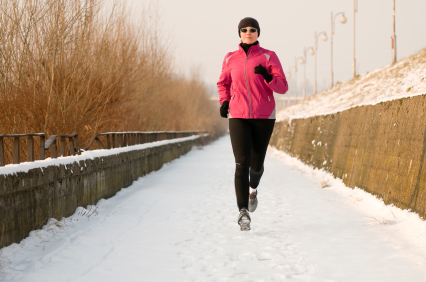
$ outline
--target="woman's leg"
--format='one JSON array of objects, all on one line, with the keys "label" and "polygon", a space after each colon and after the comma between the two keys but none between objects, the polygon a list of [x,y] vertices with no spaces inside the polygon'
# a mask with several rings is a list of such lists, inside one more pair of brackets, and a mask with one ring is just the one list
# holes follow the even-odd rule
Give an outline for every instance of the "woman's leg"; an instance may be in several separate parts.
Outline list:
[{"label": "woman's leg", "polygon": [[251,129],[249,125],[249,120],[245,119],[238,119],[231,118],[229,121],[229,128],[232,146],[234,154],[236,166],[235,175],[235,180],[234,180],[237,203],[239,210],[243,208],[248,208],[249,192],[249,173],[251,153],[252,144],[251,140],[252,138],[252,134]]},{"label": "woman's leg", "polygon": [[250,179],[250,188],[257,188],[259,184],[260,179],[263,173],[263,167],[264,161],[266,154],[267,148],[274,128],[275,120],[271,119],[250,119],[251,137],[252,142],[251,142]]}]

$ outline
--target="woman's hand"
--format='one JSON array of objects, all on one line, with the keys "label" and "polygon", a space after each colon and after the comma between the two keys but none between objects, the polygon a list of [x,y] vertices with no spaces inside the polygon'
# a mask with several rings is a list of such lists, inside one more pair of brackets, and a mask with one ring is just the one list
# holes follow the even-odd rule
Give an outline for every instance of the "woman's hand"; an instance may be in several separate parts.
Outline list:
[{"label": "woman's hand", "polygon": [[254,68],[254,73],[262,75],[266,82],[271,82],[273,78],[273,76],[268,73],[267,69],[260,64]]},{"label": "woman's hand", "polygon": [[226,118],[228,117],[229,103],[229,101],[223,101],[221,106],[220,109],[220,113],[221,117]]}]

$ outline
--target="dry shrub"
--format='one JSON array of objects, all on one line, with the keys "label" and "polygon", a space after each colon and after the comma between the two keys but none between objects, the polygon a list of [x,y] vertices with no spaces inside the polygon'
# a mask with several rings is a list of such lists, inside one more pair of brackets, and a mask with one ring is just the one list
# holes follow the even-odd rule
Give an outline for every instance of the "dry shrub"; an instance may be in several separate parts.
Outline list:
[{"label": "dry shrub", "polygon": [[208,130],[212,135],[222,131],[225,127],[218,114],[218,106],[208,99],[208,91],[198,77],[189,80],[173,74],[172,54],[167,48],[167,43],[160,37],[158,10],[154,5],[143,8],[141,20],[136,24],[125,1],[97,0],[0,0],[0,134],[9,134],[43,132],[49,135],[79,133],[80,144],[84,147],[96,133],[112,131],[179,130]]}]

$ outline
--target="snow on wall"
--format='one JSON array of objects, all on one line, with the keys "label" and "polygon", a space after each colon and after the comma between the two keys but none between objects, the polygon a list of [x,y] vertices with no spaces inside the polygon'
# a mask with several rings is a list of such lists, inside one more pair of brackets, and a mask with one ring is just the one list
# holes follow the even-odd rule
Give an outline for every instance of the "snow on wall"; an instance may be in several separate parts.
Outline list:
[{"label": "snow on wall", "polygon": [[344,111],[357,106],[366,105],[374,105],[386,101],[426,94],[426,48],[415,55],[400,61],[394,65],[391,65],[357,77],[353,80],[338,84],[332,88],[310,97],[305,100],[300,102],[277,113],[277,121],[297,119],[321,115],[326,115]]},{"label": "snow on wall", "polygon": [[71,164],[75,162],[79,163],[79,161],[89,159],[93,159],[99,157],[103,157],[112,155],[116,155],[120,153],[127,152],[135,150],[139,150],[161,146],[163,145],[177,143],[185,141],[198,139],[200,137],[199,135],[189,136],[190,137],[179,138],[168,140],[159,141],[137,145],[129,146],[120,148],[110,149],[104,149],[89,151],[84,151],[81,155],[75,156],[58,157],[57,159],[48,158],[44,160],[40,160],[33,162],[26,162],[18,164],[10,164],[0,168],[0,175],[14,174],[18,172],[27,172],[32,169],[37,168],[41,168],[55,165],[57,166],[62,165]]}]

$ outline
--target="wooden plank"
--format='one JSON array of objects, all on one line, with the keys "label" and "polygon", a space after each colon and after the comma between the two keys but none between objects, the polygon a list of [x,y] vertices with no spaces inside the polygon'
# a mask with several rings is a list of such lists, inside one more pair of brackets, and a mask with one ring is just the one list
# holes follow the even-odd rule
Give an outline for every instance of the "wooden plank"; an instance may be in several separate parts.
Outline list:
[{"label": "wooden plank", "polygon": [[60,156],[63,157],[65,156],[65,139],[64,137],[60,137]]},{"label": "wooden plank", "polygon": [[112,148],[117,148],[116,138],[116,134],[114,132],[112,135],[111,133],[112,143]]},{"label": "wooden plank", "polygon": [[33,162],[34,160],[34,141],[33,136],[27,136],[27,158],[28,162]]},{"label": "wooden plank", "polygon": [[81,153],[79,142],[78,136],[77,134],[74,138],[73,136],[74,146],[75,144],[75,149],[77,154],[80,155]]},{"label": "wooden plank", "polygon": [[51,152],[52,158],[57,158],[57,146],[56,142],[57,144],[56,140],[52,143],[51,148]]},{"label": "wooden plank", "polygon": [[75,149],[73,139],[71,136],[69,139],[68,137],[69,152],[70,156],[74,156],[75,154]]},{"label": "wooden plank", "polygon": [[0,137],[0,168],[1,166],[5,166],[4,150],[4,144],[3,139],[4,141],[3,137]]},{"label": "wooden plank", "polygon": [[40,136],[40,140],[39,153],[39,158],[40,160],[44,160],[45,158],[45,136]]},{"label": "wooden plank", "polygon": [[106,135],[107,143],[107,149],[111,149],[111,144],[110,135],[108,134]]},{"label": "wooden plank", "polygon": [[19,164],[20,162],[20,150],[19,137],[14,137],[13,154],[13,164]]}]

